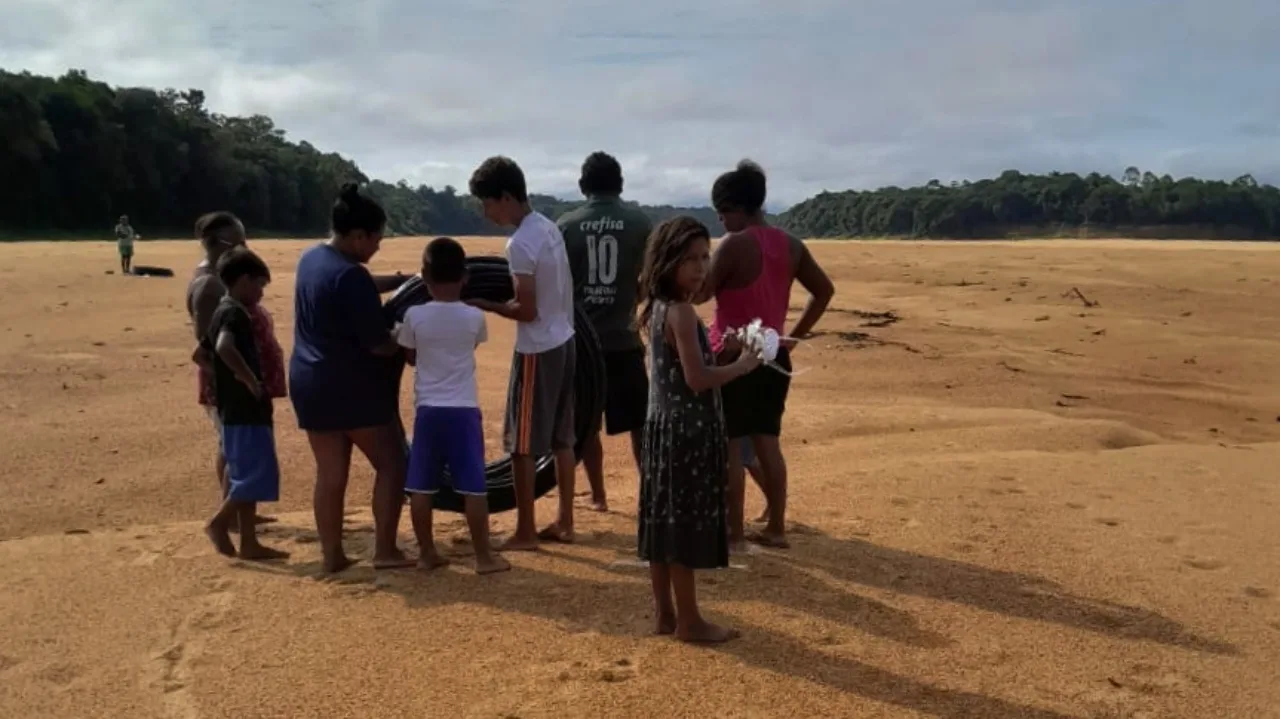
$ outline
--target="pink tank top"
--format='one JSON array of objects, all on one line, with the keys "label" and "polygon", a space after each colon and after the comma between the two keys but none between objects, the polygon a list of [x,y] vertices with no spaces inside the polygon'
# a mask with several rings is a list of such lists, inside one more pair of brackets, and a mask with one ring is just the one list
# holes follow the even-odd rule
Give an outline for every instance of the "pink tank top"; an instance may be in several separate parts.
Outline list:
[{"label": "pink tank top", "polygon": [[716,304],[709,334],[713,350],[718,353],[723,347],[723,338],[726,330],[742,327],[759,318],[764,326],[771,328],[783,335],[793,279],[790,240],[788,234],[777,228],[757,225],[749,230],[757,242],[761,256],[761,270],[756,279],[745,287],[720,289],[715,296]]}]

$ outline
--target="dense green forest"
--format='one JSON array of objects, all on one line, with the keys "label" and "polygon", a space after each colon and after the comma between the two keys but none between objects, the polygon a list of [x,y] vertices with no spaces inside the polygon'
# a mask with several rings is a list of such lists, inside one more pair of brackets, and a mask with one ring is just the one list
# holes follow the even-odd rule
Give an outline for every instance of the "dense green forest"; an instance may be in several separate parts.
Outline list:
[{"label": "dense green forest", "polygon": [[1071,172],[1029,176],[1010,169],[995,179],[945,185],[935,180],[922,187],[824,193],[799,203],[782,214],[778,221],[797,235],[815,237],[880,236],[955,237],[959,238],[1000,237],[1018,233],[1059,234],[1092,228],[1142,236],[1191,236],[1272,239],[1280,238],[1280,188],[1259,184],[1248,174],[1229,182],[1152,175],[1130,166],[1119,179],[1095,173],[1082,177]]},{"label": "dense green forest", "polygon": [[[349,158],[321,151],[306,142],[291,142],[268,116],[230,117],[209,111],[203,92],[113,87],[73,70],[59,78],[0,72],[0,193],[0,234],[11,236],[61,234],[106,235],[120,214],[126,214],[143,235],[188,233],[196,216],[214,209],[232,209],[255,234],[320,235],[327,231],[330,204],[342,182],[369,180]],[[374,181],[368,185],[370,194],[381,200],[388,211],[390,230],[397,234],[493,234],[499,232],[478,214],[479,203],[453,189]],[[656,220],[689,212],[721,231],[715,213],[708,208],[641,207]],[[553,218],[576,203],[539,194],[531,199],[537,208]]]},{"label": "dense green forest", "polygon": [[[369,180],[351,160],[290,139],[267,116],[229,117],[208,110],[203,92],[112,87],[75,70],[56,78],[0,71],[0,205],[0,237],[107,234],[118,215],[127,213],[143,235],[186,234],[196,216],[214,209],[232,209],[256,235],[320,235],[326,232],[329,208],[339,184],[348,181],[368,182],[369,191],[388,208],[390,231],[397,234],[490,234],[499,232],[479,215],[476,200],[448,186],[441,188]],[[1231,182],[1153,176],[1131,167],[1118,179],[1094,173],[1084,177],[1073,174],[1025,175],[1011,170],[992,180],[861,191],[826,192],[797,204],[774,220],[798,235],[816,237],[868,236],[997,237],[1021,232],[1063,234],[1091,228],[1117,229],[1124,234],[1280,238],[1280,190],[1246,175]],[[641,205],[656,221],[681,213],[695,214],[718,234],[722,229],[712,209]],[[553,218],[579,202],[535,194],[533,205]]]}]

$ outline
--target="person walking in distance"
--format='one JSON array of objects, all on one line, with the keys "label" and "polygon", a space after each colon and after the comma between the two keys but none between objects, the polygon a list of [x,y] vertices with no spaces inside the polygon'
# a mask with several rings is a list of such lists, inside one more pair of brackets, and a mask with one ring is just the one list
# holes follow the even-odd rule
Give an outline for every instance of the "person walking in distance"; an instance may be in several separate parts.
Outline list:
[{"label": "person walking in distance", "polygon": [[[514,300],[504,303],[472,299],[472,305],[518,322],[504,425],[504,445],[512,460],[517,507],[517,529],[501,548],[511,551],[534,551],[542,540],[572,543],[574,536],[575,429],[573,395],[576,353],[573,318],[573,285],[564,240],[556,224],[530,207],[524,174],[513,160],[497,155],[484,161],[474,172],[469,181],[470,194],[482,201],[485,217],[498,225],[516,227],[506,244],[505,253],[513,278]],[[550,452],[554,454],[559,506],[557,521],[537,533],[533,496],[536,458]]]},{"label": "person walking in distance", "polygon": [[[797,279],[811,296],[791,335],[803,340],[822,316],[834,293],[834,286],[802,241],[767,223],[763,209],[766,193],[766,176],[757,163],[744,159],[735,169],[718,176],[712,188],[712,202],[727,232],[714,251],[709,275],[696,300],[703,302],[714,296],[716,303],[710,334],[712,346],[723,362],[735,353],[725,345],[726,334],[757,319],[783,337],[792,284]],[[741,442],[750,441],[758,458],[769,515],[765,528],[749,538],[759,544],[786,549],[785,524],[788,478],[779,440],[790,376],[770,366],[762,366],[724,386],[722,393],[729,442],[730,540],[737,550],[744,548],[744,483]],[[785,339],[775,361],[786,373],[791,371],[790,354],[795,341]]]},{"label": "person walking in distance", "polygon": [[[582,164],[579,187],[588,202],[560,217],[557,224],[565,240],[576,297],[583,306],[601,343],[606,373],[606,404],[603,430],[610,436],[629,434],[633,457],[639,468],[642,433],[647,411],[649,385],[643,346],[636,326],[637,288],[652,224],[642,210],[622,202],[623,174],[617,159],[603,152],[591,153]],[[607,495],[603,475],[603,446],[599,431],[583,443],[582,459],[591,489],[591,506],[598,511],[608,511]]]},{"label": "person walking in distance", "polygon": [[121,215],[114,230],[121,267],[122,274],[127,275],[132,272],[132,260],[134,252],[135,230],[130,226],[128,215]]}]

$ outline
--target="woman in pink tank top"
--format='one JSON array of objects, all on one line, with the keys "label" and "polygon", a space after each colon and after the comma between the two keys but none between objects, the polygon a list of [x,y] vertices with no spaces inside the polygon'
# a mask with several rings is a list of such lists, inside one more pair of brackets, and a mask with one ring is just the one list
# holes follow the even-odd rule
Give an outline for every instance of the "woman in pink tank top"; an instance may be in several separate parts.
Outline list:
[{"label": "woman in pink tank top", "polygon": [[[757,319],[780,334],[804,339],[821,317],[834,293],[834,286],[801,241],[766,223],[763,208],[766,195],[766,176],[756,163],[744,159],[735,170],[719,175],[712,188],[712,201],[727,232],[715,248],[708,277],[698,300],[716,299],[714,314],[709,333],[713,349],[724,362],[736,355],[736,345],[724,342],[728,333]],[[790,376],[765,365],[722,387],[722,401],[729,440],[730,546],[741,551],[747,539],[778,548],[787,548],[785,521],[788,476],[779,441]],[[766,499],[765,528],[749,537],[745,536],[744,508],[745,482],[743,458],[749,447],[759,457],[760,474],[753,473]],[[810,295],[806,309],[788,334],[785,326],[792,285],[797,279]],[[794,342],[784,342],[775,362],[789,373],[791,369],[790,354]]]}]

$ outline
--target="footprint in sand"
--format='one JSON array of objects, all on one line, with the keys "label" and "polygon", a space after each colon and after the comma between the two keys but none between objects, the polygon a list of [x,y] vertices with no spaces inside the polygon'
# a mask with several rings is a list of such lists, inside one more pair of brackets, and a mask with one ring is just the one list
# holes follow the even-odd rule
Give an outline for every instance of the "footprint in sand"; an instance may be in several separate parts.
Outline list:
[{"label": "footprint in sand", "polygon": [[638,669],[632,660],[626,658],[622,658],[614,661],[611,665],[599,669],[596,673],[596,678],[600,681],[610,683],[615,683],[625,681],[633,678],[638,675]]},{"label": "footprint in sand", "polygon": [[1107,517],[1094,518],[1094,522],[1110,527],[1114,527],[1118,526],[1122,523],[1119,519]]},{"label": "footprint in sand", "polygon": [[1207,557],[1198,557],[1192,556],[1183,558],[1183,565],[1200,570],[1211,571],[1221,569],[1225,567],[1226,563],[1215,558]]},{"label": "footprint in sand", "polygon": [[65,663],[56,663],[47,666],[36,672],[36,677],[64,689],[82,675],[83,670],[74,665]]},{"label": "footprint in sand", "polygon": [[0,654],[0,674],[19,665],[21,662],[17,659],[6,655]]},{"label": "footprint in sand", "polygon": [[1157,537],[1156,541],[1162,544],[1170,545],[1177,544],[1180,540],[1179,536],[1173,535],[1162,535],[1164,536]]},{"label": "footprint in sand", "polygon": [[1069,508],[1075,510],[1083,510],[1087,508],[1087,505],[1081,503],[1075,502],[1069,502],[1065,504]]},{"label": "footprint in sand", "polygon": [[1243,593],[1250,598],[1261,599],[1271,599],[1275,594],[1270,590],[1263,588],[1250,586],[1243,589]]},{"label": "footprint in sand", "polygon": [[1145,695],[1161,695],[1174,694],[1193,688],[1200,683],[1197,677],[1153,664],[1139,663],[1133,665],[1117,676],[1109,677],[1108,680],[1113,686]]}]

